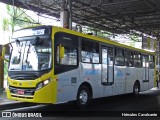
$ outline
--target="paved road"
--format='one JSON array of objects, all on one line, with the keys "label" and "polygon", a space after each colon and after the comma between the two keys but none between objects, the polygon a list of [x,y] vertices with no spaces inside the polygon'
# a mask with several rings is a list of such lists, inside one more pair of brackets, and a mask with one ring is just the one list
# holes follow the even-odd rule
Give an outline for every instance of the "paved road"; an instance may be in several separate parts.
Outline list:
[{"label": "paved road", "polygon": [[[38,112],[43,114],[41,115],[45,115],[47,114],[51,116],[54,116],[55,119],[63,119],[65,118],[59,118],[62,117],[68,116],[67,119],[71,120],[75,118],[71,115],[76,116],[76,119],[80,119],[82,118],[77,118],[77,116],[79,117],[86,116],[93,117],[95,118],[91,120],[93,120],[98,117],[99,117],[102,119],[101,115],[104,117],[108,116],[108,117],[112,116],[113,117],[117,115],[117,113],[119,117],[122,113],[135,113],[133,114],[142,113],[149,113],[147,112],[154,113],[160,113],[160,90],[152,90],[141,93],[138,97],[135,97],[129,94],[130,95],[122,95],[100,99],[93,100],[91,105],[90,106],[90,107],[85,110],[80,110],[75,107],[74,103],[68,103],[56,105],[38,105],[29,107],[17,108],[13,109],[9,109],[6,111],[23,112]],[[133,117],[127,117],[124,119],[131,120],[133,119]],[[157,119],[157,117],[155,117],[149,118],[148,116],[147,120],[153,119]],[[134,117],[134,120],[139,120],[138,117]],[[7,119],[15,120],[17,119],[15,118],[9,118]],[[88,120],[87,118],[83,118],[83,120]],[[47,118],[45,119],[49,119],[51,118]],[[111,118],[111,120],[113,119],[115,118]],[[118,118],[121,119],[123,118]]]}]

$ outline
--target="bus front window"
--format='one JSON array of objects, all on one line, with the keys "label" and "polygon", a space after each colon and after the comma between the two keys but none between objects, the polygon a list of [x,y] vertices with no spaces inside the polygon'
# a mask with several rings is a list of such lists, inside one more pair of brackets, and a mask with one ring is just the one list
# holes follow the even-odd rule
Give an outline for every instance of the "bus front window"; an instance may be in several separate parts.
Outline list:
[{"label": "bus front window", "polygon": [[52,57],[51,50],[51,41],[45,40],[43,40],[43,44],[37,45],[32,45],[30,41],[25,41],[23,46],[19,54],[18,49],[14,44],[16,43],[13,43],[13,51],[11,56],[11,60],[9,70],[14,71],[38,71],[45,70],[51,68]]},{"label": "bus front window", "polygon": [[51,54],[51,43],[47,41],[48,42],[43,42],[43,44],[39,45],[32,45],[29,40],[26,45],[26,49],[25,52],[26,50],[24,57],[25,55],[23,62],[23,68],[22,66],[23,71],[37,71],[49,69],[51,66],[51,59],[52,61],[51,57],[52,59]]},{"label": "bus front window", "polygon": [[24,52],[22,52],[24,48],[24,42],[21,42],[19,46],[16,45],[16,42],[14,42],[13,44],[12,42],[12,47],[13,47],[11,51],[11,57],[9,70],[20,71],[21,70],[22,62],[22,53]]}]

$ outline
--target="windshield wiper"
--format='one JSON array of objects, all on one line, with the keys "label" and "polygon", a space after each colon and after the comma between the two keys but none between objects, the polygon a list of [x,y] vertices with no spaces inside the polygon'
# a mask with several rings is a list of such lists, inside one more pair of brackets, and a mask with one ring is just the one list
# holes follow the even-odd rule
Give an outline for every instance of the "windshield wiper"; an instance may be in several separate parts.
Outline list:
[{"label": "windshield wiper", "polygon": [[25,62],[27,63],[28,61],[28,55],[30,50],[31,44],[34,45],[42,45],[43,44],[42,40],[41,42],[39,37],[37,37],[32,41],[30,41],[28,51],[27,49],[27,54]]},{"label": "windshield wiper", "polygon": [[30,53],[29,50],[30,52],[31,43],[30,41],[29,46],[27,52],[27,54],[25,62],[27,63],[28,61],[28,54]]},{"label": "windshield wiper", "polygon": [[21,53],[23,45],[23,42],[20,46],[20,42],[17,38],[16,42],[18,49],[19,56],[18,61],[20,62],[21,57]]}]

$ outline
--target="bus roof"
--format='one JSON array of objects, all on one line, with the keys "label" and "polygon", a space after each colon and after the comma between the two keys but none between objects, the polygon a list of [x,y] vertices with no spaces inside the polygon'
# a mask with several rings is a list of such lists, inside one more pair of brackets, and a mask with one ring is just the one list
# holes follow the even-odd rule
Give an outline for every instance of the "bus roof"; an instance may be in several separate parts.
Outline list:
[{"label": "bus roof", "polygon": [[106,43],[111,44],[109,45],[114,45],[120,47],[132,50],[143,53],[155,55],[155,52],[153,52],[137,48],[130,46],[120,43],[118,43],[118,42],[107,39],[101,37],[95,36],[84,34],[79,32],[64,28],[53,26],[54,29],[55,27],[56,32],[60,31],[58,32],[64,32],[79,36],[86,38],[91,39],[95,41]]},{"label": "bus roof", "polygon": [[[54,28],[54,31],[57,32],[63,32],[79,36],[86,38],[91,39],[95,41],[106,43],[111,44],[109,45],[113,45],[124,48],[136,51],[143,53],[155,55],[155,52],[151,52],[146,50],[141,49],[130,46],[120,43],[117,42],[112,40],[103,38],[101,37],[95,36],[84,34],[79,32],[64,28],[60,27],[47,25],[49,28],[49,26]],[[33,28],[42,26],[46,26],[44,25],[35,25],[37,26],[33,26],[24,28],[25,29]],[[22,30],[24,29],[19,29]]]}]

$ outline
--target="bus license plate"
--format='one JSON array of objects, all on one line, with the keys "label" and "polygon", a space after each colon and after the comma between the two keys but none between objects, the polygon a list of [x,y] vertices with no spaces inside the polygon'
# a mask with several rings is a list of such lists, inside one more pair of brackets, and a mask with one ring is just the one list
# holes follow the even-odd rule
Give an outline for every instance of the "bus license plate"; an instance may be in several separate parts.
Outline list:
[{"label": "bus license plate", "polygon": [[24,95],[24,90],[17,90],[17,94]]}]

